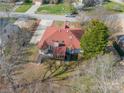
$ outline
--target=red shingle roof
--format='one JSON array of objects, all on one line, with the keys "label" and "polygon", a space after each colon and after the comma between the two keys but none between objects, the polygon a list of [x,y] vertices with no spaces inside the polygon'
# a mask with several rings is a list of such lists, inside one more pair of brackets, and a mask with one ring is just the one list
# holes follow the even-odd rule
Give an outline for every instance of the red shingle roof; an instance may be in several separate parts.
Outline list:
[{"label": "red shingle roof", "polygon": [[80,28],[71,29],[69,28],[63,28],[61,29],[55,26],[50,26],[52,27],[48,27],[45,32],[43,36],[43,37],[38,44],[38,47],[41,48],[43,47],[45,43],[49,44],[53,42],[54,41],[64,41],[64,42],[66,46],[66,47],[75,48],[77,49],[80,48],[80,40],[83,33],[83,30],[82,32]]}]

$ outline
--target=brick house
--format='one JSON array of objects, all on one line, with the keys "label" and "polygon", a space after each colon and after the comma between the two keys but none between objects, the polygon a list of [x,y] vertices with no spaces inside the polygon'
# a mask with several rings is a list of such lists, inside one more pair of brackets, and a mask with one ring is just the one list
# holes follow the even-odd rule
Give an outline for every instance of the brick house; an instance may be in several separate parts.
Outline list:
[{"label": "brick house", "polygon": [[38,48],[40,49],[41,53],[42,55],[42,53],[48,55],[46,54],[51,54],[52,57],[56,59],[59,59],[69,61],[76,61],[78,59],[78,55],[80,52],[80,40],[82,36],[83,32],[80,28],[70,28],[69,25],[65,24],[64,23],[64,27],[60,28],[59,28],[55,26],[48,27],[46,31],[45,31],[43,36],[39,43],[38,44]]}]

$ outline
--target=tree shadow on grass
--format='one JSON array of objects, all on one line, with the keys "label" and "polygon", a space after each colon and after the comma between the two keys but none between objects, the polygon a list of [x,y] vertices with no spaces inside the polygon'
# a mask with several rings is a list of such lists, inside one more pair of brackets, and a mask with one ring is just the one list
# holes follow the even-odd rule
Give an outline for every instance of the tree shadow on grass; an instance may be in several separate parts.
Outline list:
[{"label": "tree shadow on grass", "polygon": [[[70,63],[66,64],[62,61],[63,62],[60,62],[59,66],[56,61],[52,61],[54,62],[47,62],[49,63],[45,65],[47,65],[46,72],[42,74],[44,74],[42,78],[43,83],[45,81],[54,79],[55,81],[55,79],[60,80],[61,80],[65,79],[69,77],[69,73],[73,72],[75,69],[77,65],[77,63]],[[61,75],[63,75],[62,79],[61,76]],[[60,79],[57,78],[61,77],[60,78]]]}]

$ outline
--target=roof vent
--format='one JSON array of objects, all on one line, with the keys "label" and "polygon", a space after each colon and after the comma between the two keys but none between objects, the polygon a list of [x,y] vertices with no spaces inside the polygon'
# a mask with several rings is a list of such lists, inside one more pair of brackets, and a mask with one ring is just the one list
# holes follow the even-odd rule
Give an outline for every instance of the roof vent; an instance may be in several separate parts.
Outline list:
[{"label": "roof vent", "polygon": [[69,26],[69,22],[66,21],[64,24],[64,28],[66,29],[71,28]]}]

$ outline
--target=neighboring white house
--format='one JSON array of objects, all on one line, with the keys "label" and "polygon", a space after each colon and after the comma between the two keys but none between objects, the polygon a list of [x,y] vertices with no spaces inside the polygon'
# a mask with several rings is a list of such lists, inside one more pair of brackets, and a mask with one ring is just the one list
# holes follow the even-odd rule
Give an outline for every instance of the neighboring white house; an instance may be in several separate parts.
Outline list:
[{"label": "neighboring white house", "polygon": [[78,1],[82,3],[83,1],[84,0],[80,0]]},{"label": "neighboring white house", "polygon": [[73,3],[74,7],[78,9],[79,9],[83,8],[84,4],[83,5],[83,0],[78,0],[78,1]]},{"label": "neighboring white house", "polygon": [[33,4],[40,5],[42,4],[44,0],[33,0]]},{"label": "neighboring white house", "polygon": [[16,30],[16,32],[21,30],[20,29],[17,25],[11,24],[9,24],[5,26],[5,28],[0,31],[0,35],[1,45],[4,46],[12,35]]}]

